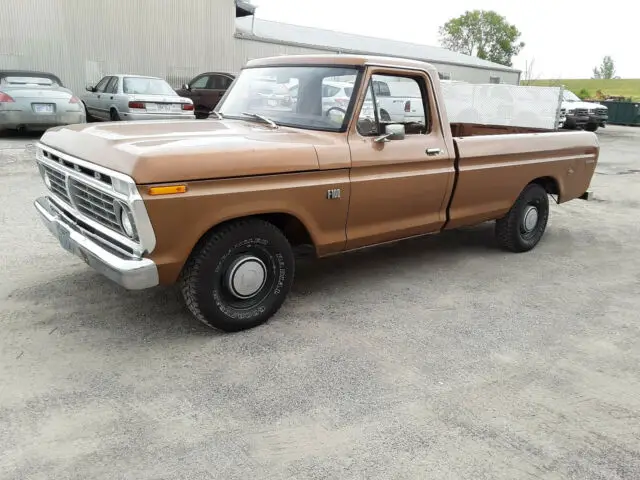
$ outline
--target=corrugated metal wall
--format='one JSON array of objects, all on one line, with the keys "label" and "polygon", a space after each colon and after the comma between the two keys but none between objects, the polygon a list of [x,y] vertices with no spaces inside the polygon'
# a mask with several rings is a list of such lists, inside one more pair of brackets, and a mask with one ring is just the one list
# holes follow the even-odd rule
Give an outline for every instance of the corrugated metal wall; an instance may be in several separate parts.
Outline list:
[{"label": "corrugated metal wall", "polygon": [[[329,50],[313,49],[235,38],[235,5],[233,0],[0,0],[0,68],[19,68],[43,70],[55,73],[74,91],[79,92],[89,83],[94,83],[104,75],[112,73],[124,73],[154,75],[167,79],[173,86],[177,86],[201,72],[215,70],[236,73],[248,59],[283,54],[316,53]],[[452,73],[453,78],[479,83],[488,81],[486,70],[444,65],[439,69]]]},{"label": "corrugated metal wall", "polygon": [[127,73],[153,75],[165,78],[175,87],[198,73],[211,70],[238,72],[247,59],[284,53],[305,53],[318,51],[235,39],[235,6],[233,0],[68,0],[0,0],[0,68],[25,68],[49,71],[56,74],[75,91],[81,91],[87,83],[93,83],[107,73]]}]

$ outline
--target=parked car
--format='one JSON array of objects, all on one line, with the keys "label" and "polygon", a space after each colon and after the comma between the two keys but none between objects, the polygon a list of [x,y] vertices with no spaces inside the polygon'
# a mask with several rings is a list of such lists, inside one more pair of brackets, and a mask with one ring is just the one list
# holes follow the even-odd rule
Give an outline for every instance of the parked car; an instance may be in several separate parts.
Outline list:
[{"label": "parked car", "polygon": [[608,108],[600,104],[582,101],[577,95],[567,89],[563,91],[562,113],[565,117],[564,128],[569,129],[583,129],[593,132],[597,131],[599,127],[605,127],[608,120]]},{"label": "parked car", "polygon": [[[112,280],[131,290],[179,283],[186,306],[197,320],[224,331],[237,331],[263,324],[279,310],[292,286],[295,269],[294,247],[310,244],[319,257],[495,220],[497,244],[512,252],[529,252],[542,240],[551,213],[549,194],[560,204],[579,198],[586,199],[600,153],[597,136],[589,132],[561,132],[500,126],[487,130],[484,126],[448,122],[437,70],[430,64],[410,60],[337,54],[317,56],[283,56],[251,60],[214,111],[218,119],[204,122],[174,122],[133,125],[70,126],[47,130],[36,150],[36,160],[49,195],[38,198],[34,206],[48,229],[64,248]],[[388,76],[409,79],[417,84],[425,122],[389,123],[362,114],[362,97],[374,82]],[[252,108],[252,91],[262,89],[266,77],[277,78],[276,84],[291,85],[294,77],[301,86],[296,104],[288,108],[260,102]],[[323,81],[347,77],[356,78],[345,115],[332,116],[323,111]]]},{"label": "parked car", "polygon": [[[354,88],[353,82],[345,82],[325,80],[322,85],[322,109],[325,114],[330,110],[337,110],[345,114]],[[289,88],[289,93],[294,104],[297,102],[299,85],[295,84]]]},{"label": "parked car", "polygon": [[85,110],[80,100],[67,88],[63,84],[59,77],[51,73],[21,70],[0,70],[0,130],[44,130],[55,126],[80,123],[85,123],[86,119]]},{"label": "parked car", "polygon": [[212,110],[214,109],[235,78],[232,74],[216,72],[208,72],[197,75],[176,92],[181,96],[191,99],[194,102],[196,118],[200,119],[207,118]]},{"label": "parked car", "polygon": [[122,74],[106,75],[94,86],[87,86],[87,92],[82,99],[86,107],[88,119],[111,121],[156,120],[179,119],[195,119],[194,106],[191,100],[178,95],[165,80],[156,77]]}]

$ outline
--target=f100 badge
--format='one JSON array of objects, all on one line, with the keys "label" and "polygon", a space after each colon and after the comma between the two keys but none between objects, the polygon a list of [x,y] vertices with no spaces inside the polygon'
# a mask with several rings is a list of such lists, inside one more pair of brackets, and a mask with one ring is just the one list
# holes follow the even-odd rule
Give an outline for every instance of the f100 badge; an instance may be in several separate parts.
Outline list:
[{"label": "f100 badge", "polygon": [[327,191],[327,199],[339,199],[341,196],[341,189],[331,189]]}]

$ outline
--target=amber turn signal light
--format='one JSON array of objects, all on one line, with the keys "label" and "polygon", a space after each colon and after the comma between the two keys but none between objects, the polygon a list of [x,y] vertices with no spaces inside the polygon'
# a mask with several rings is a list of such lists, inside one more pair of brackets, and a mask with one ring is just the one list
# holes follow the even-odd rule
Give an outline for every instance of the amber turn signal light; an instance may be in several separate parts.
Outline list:
[{"label": "amber turn signal light", "polygon": [[163,195],[184,193],[188,190],[186,185],[172,185],[170,186],[159,186],[149,187],[148,191],[150,195]]}]

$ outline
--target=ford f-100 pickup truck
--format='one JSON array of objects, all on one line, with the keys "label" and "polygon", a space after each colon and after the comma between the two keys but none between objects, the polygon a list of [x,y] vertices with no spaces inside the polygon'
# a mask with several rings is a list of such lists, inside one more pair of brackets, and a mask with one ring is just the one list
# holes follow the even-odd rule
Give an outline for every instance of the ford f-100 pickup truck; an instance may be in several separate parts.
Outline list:
[{"label": "ford f-100 pickup truck", "polygon": [[[530,131],[511,126],[448,123],[436,68],[428,64],[404,59],[343,55],[265,57],[248,63],[207,120],[124,122],[75,125],[48,129],[36,149],[36,163],[49,193],[34,202],[42,220],[64,249],[80,257],[90,266],[129,290],[178,283],[189,311],[203,323],[228,332],[262,325],[279,310],[294,280],[295,247],[310,244],[319,257],[494,220],[498,244],[513,252],[528,252],[541,240],[549,217],[549,196],[559,203],[586,197],[599,154],[598,138],[591,132]],[[422,122],[395,123],[379,117],[373,83],[399,77],[416,83],[422,96]],[[346,106],[323,109],[323,81],[353,82]],[[297,101],[288,103],[259,93],[265,82],[287,85],[298,83]]]}]

